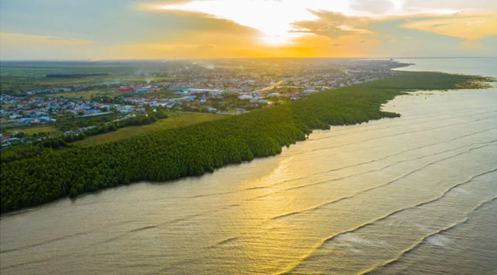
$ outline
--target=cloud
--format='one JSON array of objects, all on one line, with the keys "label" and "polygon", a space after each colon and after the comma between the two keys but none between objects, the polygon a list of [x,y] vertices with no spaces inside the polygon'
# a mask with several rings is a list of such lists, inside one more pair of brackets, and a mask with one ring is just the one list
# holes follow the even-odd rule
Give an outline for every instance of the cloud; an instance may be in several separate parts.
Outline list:
[{"label": "cloud", "polygon": [[206,49],[204,50],[211,49],[215,49],[217,48],[216,45],[210,44],[205,44],[203,45],[198,46],[195,48],[200,49]]},{"label": "cloud", "polygon": [[311,34],[326,36],[335,39],[347,35],[357,35],[372,34],[372,32],[366,28],[373,21],[369,18],[365,17],[348,17],[340,13],[321,11],[313,11],[313,14],[319,18],[314,21],[302,21],[293,23],[293,27],[297,30],[293,32],[308,33],[313,33]]},{"label": "cloud", "polygon": [[440,16],[436,16],[429,18],[421,18],[402,25],[403,28],[413,29],[430,32],[441,35],[456,37],[468,40],[476,40],[491,36],[497,35],[497,14],[493,13],[487,14],[472,14],[453,16],[455,15]]},{"label": "cloud", "polygon": [[408,12],[412,13],[415,12],[421,12],[423,13],[431,11],[451,11],[472,10],[481,9],[488,10],[493,9],[494,11],[497,9],[497,5],[495,0],[474,0],[470,1],[466,0],[411,0],[405,0],[403,4],[403,9]]},{"label": "cloud", "polygon": [[395,7],[393,3],[391,1],[385,0],[356,0],[352,2],[350,6],[353,10],[367,12],[375,14],[382,14],[386,13]]},{"label": "cloud", "polygon": [[463,47],[467,49],[474,50],[478,50],[482,49],[483,46],[481,42],[477,41],[465,40],[467,41],[460,42],[459,44]]},{"label": "cloud", "polygon": [[435,24],[429,27],[431,28],[435,28],[448,25],[447,23],[438,23],[440,24]]},{"label": "cloud", "polygon": [[[348,0],[340,1],[318,0],[152,0],[147,4],[140,0],[29,0],[29,5],[20,0],[0,0],[3,4],[0,13],[2,56],[10,58],[30,58],[38,56],[44,58],[70,57],[75,58],[129,59],[224,58],[251,57],[356,57],[394,55],[425,56],[494,55],[497,47],[497,26],[495,13],[497,2],[493,0]],[[487,10],[476,12],[471,8],[479,8]]]}]

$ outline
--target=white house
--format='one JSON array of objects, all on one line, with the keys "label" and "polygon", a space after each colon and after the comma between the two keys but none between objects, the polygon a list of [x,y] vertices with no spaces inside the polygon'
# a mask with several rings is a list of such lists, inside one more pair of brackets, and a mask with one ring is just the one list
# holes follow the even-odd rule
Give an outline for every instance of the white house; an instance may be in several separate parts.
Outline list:
[{"label": "white house", "polygon": [[251,99],[254,98],[250,95],[242,95],[237,98],[241,100]]},{"label": "white house", "polygon": [[303,93],[303,94],[308,95],[316,93],[318,93],[318,91],[316,90],[305,90]]}]

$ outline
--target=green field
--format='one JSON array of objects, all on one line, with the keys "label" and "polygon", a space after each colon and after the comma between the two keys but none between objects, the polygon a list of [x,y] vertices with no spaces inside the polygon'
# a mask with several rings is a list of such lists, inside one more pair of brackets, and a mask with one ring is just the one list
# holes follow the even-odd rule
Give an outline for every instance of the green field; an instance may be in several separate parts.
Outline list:
[{"label": "green field", "polygon": [[[117,89],[107,89],[103,90],[94,90],[74,92],[65,92],[61,93],[45,94],[37,95],[35,96],[47,97],[56,98],[54,97],[74,98],[78,97],[84,99],[91,99],[93,95],[93,97],[102,96],[106,96],[111,98],[113,97],[125,95],[128,96],[139,95],[134,93],[122,93],[117,91]],[[149,98],[175,98],[183,96],[175,94],[174,95],[175,91],[163,90],[162,91],[150,92],[152,93],[139,94],[140,97]]]},{"label": "green field", "polygon": [[8,121],[3,120],[1,121],[0,122],[0,127],[10,126],[15,125],[23,125],[23,124],[18,122]]},{"label": "green field", "polygon": [[7,133],[16,134],[21,132],[26,134],[29,135],[37,134],[43,132],[43,133],[54,132],[54,133],[59,132],[58,129],[52,126],[49,126],[45,125],[43,126],[35,126],[19,128],[10,129],[6,130]]},{"label": "green field", "polygon": [[[4,93],[55,88],[62,88],[78,86],[91,86],[97,88],[104,88],[108,85],[120,85],[138,82],[163,81],[169,81],[176,78],[164,76],[152,76],[159,73],[164,74],[175,67],[156,62],[116,62],[112,63],[106,62],[0,62],[0,76],[2,80],[0,84],[0,90]],[[108,74],[88,77],[68,78],[48,78],[45,76],[51,74]]]},{"label": "green field", "polygon": [[89,137],[83,140],[75,142],[74,144],[84,146],[95,145],[119,140],[147,133],[150,133],[155,131],[187,126],[193,124],[225,118],[227,116],[205,113],[183,112],[174,112],[172,113],[168,113],[168,118],[160,120],[152,124],[148,125],[127,127],[121,128],[116,131]]},{"label": "green field", "polygon": [[115,97],[116,96],[122,95],[122,93],[116,92],[115,89],[109,89],[107,90],[93,90],[89,91],[69,92],[60,93],[48,94],[44,94],[40,96],[45,97],[49,97],[53,98],[58,97],[70,98],[74,98],[78,97],[84,99],[91,99],[92,97],[101,96]]},{"label": "green field", "polygon": [[4,109],[5,109],[13,107],[15,107],[15,104],[5,104],[0,106]]}]

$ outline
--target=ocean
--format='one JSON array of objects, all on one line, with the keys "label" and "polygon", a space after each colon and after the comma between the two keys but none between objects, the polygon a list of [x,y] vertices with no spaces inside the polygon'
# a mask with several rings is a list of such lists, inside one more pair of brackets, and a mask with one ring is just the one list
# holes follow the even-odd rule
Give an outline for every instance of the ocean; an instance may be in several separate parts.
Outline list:
[{"label": "ocean", "polygon": [[[34,208],[1,216],[0,222],[0,267],[3,274],[334,274],[497,274],[497,120],[497,88],[483,90],[421,91],[398,97],[384,106],[384,110],[402,113],[402,118],[386,119],[353,126],[333,127],[328,131],[315,131],[308,140],[284,149],[281,155],[223,168],[212,174],[163,183],[143,182],[86,195],[75,200],[65,199]],[[397,61],[417,64],[400,70],[439,71],[497,77],[497,59],[488,58],[462,59],[413,59]]]}]

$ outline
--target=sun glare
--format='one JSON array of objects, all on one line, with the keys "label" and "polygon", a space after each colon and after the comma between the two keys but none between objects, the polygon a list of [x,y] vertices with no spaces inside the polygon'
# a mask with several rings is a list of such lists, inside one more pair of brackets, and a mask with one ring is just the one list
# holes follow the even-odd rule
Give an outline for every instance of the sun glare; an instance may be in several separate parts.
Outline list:
[{"label": "sun glare", "polygon": [[301,36],[300,34],[290,34],[289,32],[295,29],[291,24],[298,21],[312,21],[318,18],[310,11],[325,9],[340,12],[345,12],[349,6],[345,2],[314,0],[305,1],[297,0],[278,1],[248,0],[233,1],[227,0],[209,0],[207,1],[195,1],[177,4],[161,5],[159,9],[170,10],[176,10],[198,12],[208,14],[217,18],[231,20],[241,25],[253,28],[262,33],[261,42],[275,46],[291,44],[291,40]]}]

